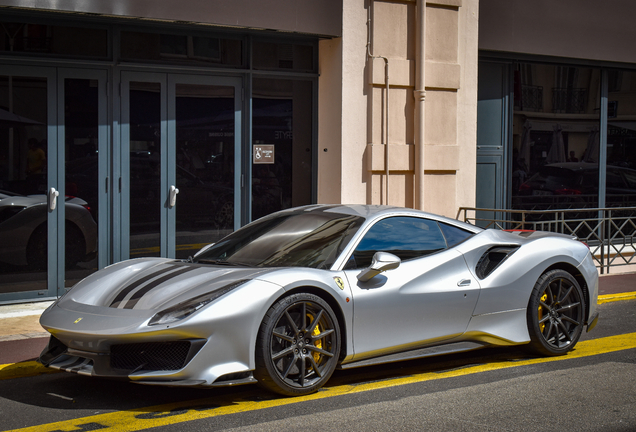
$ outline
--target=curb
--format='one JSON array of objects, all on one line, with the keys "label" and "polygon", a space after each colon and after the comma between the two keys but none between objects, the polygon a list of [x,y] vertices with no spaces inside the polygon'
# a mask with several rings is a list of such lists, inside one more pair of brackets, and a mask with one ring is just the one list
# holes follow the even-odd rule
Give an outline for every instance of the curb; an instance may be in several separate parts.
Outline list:
[{"label": "curb", "polygon": [[601,304],[611,302],[617,301],[626,300],[636,299],[636,292],[625,292],[627,293],[622,293],[602,295],[598,296],[597,304]]}]

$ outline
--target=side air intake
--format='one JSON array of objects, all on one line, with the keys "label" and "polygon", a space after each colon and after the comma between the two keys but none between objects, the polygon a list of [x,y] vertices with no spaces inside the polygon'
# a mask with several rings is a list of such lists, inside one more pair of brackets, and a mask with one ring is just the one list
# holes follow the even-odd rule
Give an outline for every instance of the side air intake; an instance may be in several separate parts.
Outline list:
[{"label": "side air intake", "polygon": [[500,246],[489,249],[479,260],[476,267],[476,275],[481,279],[486,278],[510,256],[520,247],[515,245],[516,246]]}]

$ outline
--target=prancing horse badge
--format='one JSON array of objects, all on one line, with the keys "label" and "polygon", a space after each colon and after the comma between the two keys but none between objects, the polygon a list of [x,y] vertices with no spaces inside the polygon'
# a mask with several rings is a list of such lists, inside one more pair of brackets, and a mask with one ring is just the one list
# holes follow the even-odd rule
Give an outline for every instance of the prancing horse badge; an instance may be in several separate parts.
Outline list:
[{"label": "prancing horse badge", "polygon": [[344,283],[341,277],[333,277],[333,278],[337,285],[341,290],[344,290]]}]

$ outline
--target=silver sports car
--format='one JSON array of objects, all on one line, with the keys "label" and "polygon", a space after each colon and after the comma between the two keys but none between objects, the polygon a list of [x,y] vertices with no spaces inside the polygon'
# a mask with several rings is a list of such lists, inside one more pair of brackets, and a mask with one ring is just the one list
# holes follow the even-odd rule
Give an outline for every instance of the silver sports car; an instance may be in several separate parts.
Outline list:
[{"label": "silver sports car", "polygon": [[256,382],[268,389],[288,396],[314,392],[328,381],[334,370],[497,345],[526,345],[540,355],[561,355],[573,349],[586,325],[588,331],[597,323],[598,274],[588,247],[570,236],[541,232],[510,232],[487,230],[420,211],[394,207],[354,205],[313,205],[278,212],[260,219],[205,248],[186,261],[161,258],[144,258],[117,263],[85,278],[43,313],[40,322],[52,335],[39,360],[46,366],[86,375],[123,378],[144,384],[180,386],[222,386]]}]

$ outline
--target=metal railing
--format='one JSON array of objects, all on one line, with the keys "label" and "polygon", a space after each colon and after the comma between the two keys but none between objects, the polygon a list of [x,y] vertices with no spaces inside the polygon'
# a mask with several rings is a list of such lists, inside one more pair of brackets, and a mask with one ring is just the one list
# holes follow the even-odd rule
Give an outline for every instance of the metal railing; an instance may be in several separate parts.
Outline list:
[{"label": "metal railing", "polygon": [[609,268],[636,264],[636,246],[634,242],[636,235],[636,207],[581,209],[544,210],[507,210],[460,207],[455,218],[484,228],[491,228],[511,230],[531,230],[546,231],[571,235],[575,236],[588,245],[597,266],[602,274],[611,272]]},{"label": "metal railing", "polygon": [[587,96],[587,88],[552,88],[552,111],[556,113],[582,113],[586,112]]}]

